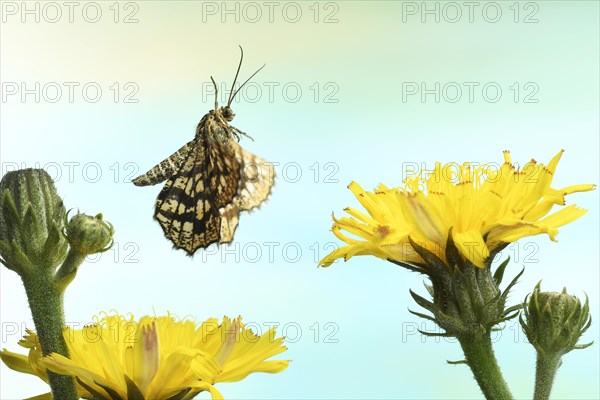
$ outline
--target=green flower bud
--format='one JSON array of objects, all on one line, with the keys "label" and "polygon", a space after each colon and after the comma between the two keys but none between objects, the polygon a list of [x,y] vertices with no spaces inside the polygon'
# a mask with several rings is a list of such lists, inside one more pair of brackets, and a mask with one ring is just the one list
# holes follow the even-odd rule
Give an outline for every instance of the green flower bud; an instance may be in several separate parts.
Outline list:
[{"label": "green flower bud", "polygon": [[553,292],[541,292],[541,282],[536,285],[530,296],[529,301],[524,310],[525,320],[520,315],[520,322],[528,339],[538,352],[545,355],[554,355],[561,356],[575,349],[585,348],[592,344],[577,345],[578,338],[592,325],[587,296],[583,306],[578,298],[567,293],[565,288],[561,293]]},{"label": "green flower bud", "polygon": [[102,214],[98,214],[94,217],[80,213],[78,213],[70,220],[66,228],[66,237],[72,249],[78,253],[88,255],[106,251],[112,247],[114,230],[112,224],[103,220]]},{"label": "green flower bud", "polygon": [[65,258],[67,251],[67,242],[61,233],[64,227],[65,213],[63,202],[58,194],[51,178],[43,169],[25,169],[6,173],[0,182],[0,262],[21,275],[27,274],[37,268],[48,268],[55,269]]}]

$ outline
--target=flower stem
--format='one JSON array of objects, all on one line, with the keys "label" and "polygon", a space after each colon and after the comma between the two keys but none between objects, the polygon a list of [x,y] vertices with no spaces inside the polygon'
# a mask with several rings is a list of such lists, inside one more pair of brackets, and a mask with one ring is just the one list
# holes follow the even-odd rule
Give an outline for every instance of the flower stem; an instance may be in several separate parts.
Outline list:
[{"label": "flower stem", "polygon": [[54,279],[59,290],[64,291],[68,285],[72,282],[75,277],[79,267],[83,262],[87,255],[70,248],[64,261],[60,268],[58,270]]},{"label": "flower stem", "polygon": [[[51,269],[42,268],[22,276],[23,283],[25,288],[37,333],[42,349],[42,355],[57,353],[69,357],[68,349],[63,336],[64,321],[63,302],[63,292],[54,282],[54,275]],[[48,371],[49,382],[54,399],[69,400],[77,400],[78,398],[73,377],[60,375]]]},{"label": "flower stem", "polygon": [[555,354],[545,355],[538,351],[536,366],[536,375],[534,395],[534,400],[545,400],[549,399],[552,387],[556,373],[561,363],[561,357]]},{"label": "flower stem", "polygon": [[466,361],[470,368],[486,399],[491,400],[507,400],[514,399],[502,375],[493,351],[490,333],[467,335],[458,338],[465,355]]}]

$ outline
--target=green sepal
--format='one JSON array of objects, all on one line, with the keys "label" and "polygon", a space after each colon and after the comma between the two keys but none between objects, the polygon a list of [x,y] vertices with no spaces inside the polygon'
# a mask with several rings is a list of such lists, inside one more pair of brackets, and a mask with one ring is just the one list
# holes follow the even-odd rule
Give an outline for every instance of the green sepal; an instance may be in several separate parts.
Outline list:
[{"label": "green sepal", "polygon": [[442,333],[430,332],[424,331],[420,329],[417,329],[418,332],[425,336],[430,337],[454,337],[454,335],[450,333]]},{"label": "green sepal", "polygon": [[525,268],[523,267],[521,271],[515,276],[506,288],[502,293],[502,298],[505,300],[513,286],[517,283],[519,278],[523,275]]},{"label": "green sepal", "polygon": [[9,244],[0,240],[0,253],[3,258],[3,264],[8,268],[16,272],[21,276],[25,276],[33,270],[34,266],[27,256],[17,244],[16,240],[12,240]]},{"label": "green sepal", "polygon": [[[510,320],[514,318],[519,315],[519,312],[515,312],[515,313],[509,315],[498,320],[494,321],[494,325],[498,325],[499,324]],[[500,328],[499,330],[501,330]]]},{"label": "green sepal", "polygon": [[26,207],[22,220],[21,229],[21,238],[26,238],[29,240],[23,240],[21,244],[24,250],[28,254],[36,255],[41,255],[41,248],[43,248],[43,243],[39,243],[47,238],[43,231],[45,227],[42,228],[39,223],[38,219],[33,210],[33,206],[29,203]]},{"label": "green sepal", "polygon": [[191,398],[187,396],[190,394],[191,390],[189,389],[184,389],[175,395],[168,398],[167,400],[181,400],[189,398]]},{"label": "green sepal", "polygon": [[451,267],[461,269],[462,265],[462,260],[459,252],[453,240],[452,233],[453,228],[451,227],[449,230],[448,235],[445,252],[445,256],[447,261]]},{"label": "green sepal", "polygon": [[429,315],[417,312],[410,309],[407,310],[412,314],[425,319],[428,320],[429,320],[439,325],[438,321],[433,317]]},{"label": "green sepal", "polygon": [[454,361],[446,360],[447,363],[451,365],[462,365],[460,364],[468,365],[467,361],[463,359],[463,360]]},{"label": "green sepal", "polygon": [[512,306],[505,309],[502,315],[505,316],[509,314],[510,313],[517,311],[517,312],[521,310],[525,307],[525,304],[524,304],[520,303],[522,304],[517,304]]},{"label": "green sepal", "polygon": [[414,272],[421,273],[426,273],[426,269],[421,265],[417,263],[410,263],[398,260],[388,259],[387,260],[395,264]]},{"label": "green sepal", "polygon": [[433,286],[428,284],[425,282],[423,282],[424,286],[428,292],[431,297],[433,298],[434,296],[434,290]]},{"label": "green sepal", "polygon": [[496,282],[497,285],[500,285],[503,279],[504,273],[507,266],[510,260],[510,255],[505,261],[500,264],[494,273],[493,277]]},{"label": "green sepal", "polygon": [[418,244],[409,236],[408,238],[411,245],[415,251],[425,262],[427,266],[428,271],[428,275],[433,276],[443,276],[446,274],[447,268],[446,264],[438,257],[433,253]]},{"label": "green sepal", "polygon": [[75,377],[75,378],[79,385],[80,385],[92,395],[92,397],[88,399],[90,400],[106,400],[104,394],[102,394],[83,382],[79,377]]},{"label": "green sepal", "polygon": [[457,305],[458,311],[463,319],[472,320],[474,315],[479,314],[478,305],[483,303],[483,298],[480,292],[479,286],[475,277],[475,268],[465,268],[464,272],[453,275],[453,279],[452,292],[454,301]]},{"label": "green sepal", "polygon": [[442,327],[449,333],[457,334],[458,333],[466,332],[468,328],[464,322],[460,319],[446,314],[439,309],[435,311],[435,318],[439,321],[438,324]]},{"label": "green sepal", "polygon": [[3,216],[0,219],[0,240],[4,240],[9,237],[8,233],[16,234],[20,234],[21,218],[16,208],[13,198],[8,189],[4,189],[2,193],[2,197],[0,201],[0,214]]},{"label": "green sepal", "polygon": [[417,304],[424,308],[425,309],[435,314],[434,310],[435,310],[434,304],[430,301],[417,294],[410,289],[409,288],[409,292]]},{"label": "green sepal", "polygon": [[110,398],[110,400],[129,400],[127,399],[123,399],[123,397],[113,389],[109,387],[98,383],[99,382],[94,382],[95,384],[99,386],[103,389],[109,394]]},{"label": "green sepal", "polygon": [[144,396],[140,389],[138,387],[133,380],[131,380],[127,375],[123,375],[127,385],[127,400],[145,400]]},{"label": "green sepal", "polygon": [[44,246],[43,252],[47,261],[52,265],[57,265],[61,263],[64,259],[67,253],[68,243],[64,239],[61,227],[54,223],[49,226],[48,237]]},{"label": "green sepal", "polygon": [[584,349],[593,345],[594,341],[588,343],[579,345],[579,344],[576,345],[572,348],[578,350]]}]

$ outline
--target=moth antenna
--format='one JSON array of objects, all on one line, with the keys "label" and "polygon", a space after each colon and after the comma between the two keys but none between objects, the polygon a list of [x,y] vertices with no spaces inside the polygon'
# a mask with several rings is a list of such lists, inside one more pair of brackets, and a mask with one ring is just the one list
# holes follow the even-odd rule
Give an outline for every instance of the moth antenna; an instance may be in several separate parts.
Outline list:
[{"label": "moth antenna", "polygon": [[243,50],[241,46],[242,45],[239,45],[241,53],[240,61],[234,79],[233,83],[231,87],[231,91],[232,91],[228,100],[227,106],[228,105],[229,106],[230,105],[234,95],[233,91],[240,71],[243,60]]},{"label": "moth antenna", "polygon": [[243,86],[249,82],[252,78],[266,66],[266,64],[262,64],[264,65],[262,66],[245,81],[232,95],[229,100],[227,106],[230,106],[231,103],[235,97],[236,94],[241,90]]},{"label": "moth antenna", "polygon": [[214,86],[215,90],[215,112],[217,111],[218,107],[218,88],[215,81],[212,76],[210,78]]}]

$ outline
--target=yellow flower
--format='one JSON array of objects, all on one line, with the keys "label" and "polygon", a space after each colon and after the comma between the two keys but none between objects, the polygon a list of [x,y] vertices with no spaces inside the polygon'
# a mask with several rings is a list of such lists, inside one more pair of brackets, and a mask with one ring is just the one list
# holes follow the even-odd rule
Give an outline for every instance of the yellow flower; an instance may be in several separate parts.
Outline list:
[{"label": "yellow flower", "polygon": [[[96,318],[96,322],[77,330],[66,328],[63,335],[70,351],[70,359],[55,353],[43,358],[37,336],[32,330],[18,343],[29,350],[28,357],[4,349],[0,355],[7,366],[17,371],[36,375],[47,382],[46,369],[60,374],[73,376],[76,380],[79,397],[101,399],[145,399],[149,400],[174,399],[183,400],[192,398],[202,391],[209,391],[213,399],[222,399],[221,395],[213,385],[218,382],[232,382],[240,380],[254,372],[276,373],[285,369],[289,362],[285,360],[265,360],[286,350],[282,344],[283,338],[275,338],[275,327],[259,337],[244,327],[240,318],[232,320],[225,317],[220,325],[216,319],[209,319],[199,326],[192,321],[174,319],[171,315],[158,317],[144,316],[137,322],[133,316],[105,315],[102,319]],[[52,399],[49,393],[33,399]]]},{"label": "yellow flower", "polygon": [[[563,151],[559,152],[546,166],[533,160],[518,169],[512,163],[509,152],[504,151],[504,164],[498,168],[488,165],[475,166],[469,163],[441,165],[437,162],[434,170],[421,175],[406,178],[404,188],[391,188],[381,185],[373,192],[367,192],[354,181],[348,187],[367,211],[368,215],[352,208],[344,209],[351,217],[334,218],[332,230],[335,236],[347,243],[324,258],[319,264],[326,267],[339,258],[346,260],[357,255],[374,255],[381,258],[410,263],[423,264],[423,259],[412,249],[411,240],[446,261],[445,247],[451,230],[452,239],[462,256],[481,269],[490,263],[490,254],[507,243],[516,241],[523,237],[546,233],[554,242],[559,227],[574,221],[587,211],[571,204],[548,216],[554,205],[565,206],[565,196],[572,193],[593,190],[596,185],[586,184],[570,186],[558,190],[550,187],[555,170]],[[349,237],[341,231],[346,231],[356,237]]]}]

